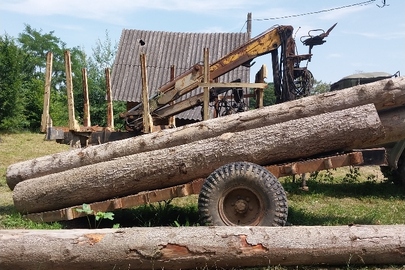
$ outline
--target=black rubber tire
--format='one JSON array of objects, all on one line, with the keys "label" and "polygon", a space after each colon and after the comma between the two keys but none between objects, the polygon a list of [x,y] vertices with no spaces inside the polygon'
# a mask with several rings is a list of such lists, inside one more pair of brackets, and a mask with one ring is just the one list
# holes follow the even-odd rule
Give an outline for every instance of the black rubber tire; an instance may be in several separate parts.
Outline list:
[{"label": "black rubber tire", "polygon": [[[228,226],[284,226],[287,220],[288,210],[287,200],[285,192],[281,184],[276,177],[263,167],[249,162],[235,162],[223,166],[214,171],[205,181],[199,195],[198,202],[199,212],[203,223],[207,225]],[[244,206],[242,208],[245,213],[240,213],[241,208],[235,209],[235,204]],[[243,194],[241,199],[239,193]],[[238,199],[235,203],[236,198]]]}]

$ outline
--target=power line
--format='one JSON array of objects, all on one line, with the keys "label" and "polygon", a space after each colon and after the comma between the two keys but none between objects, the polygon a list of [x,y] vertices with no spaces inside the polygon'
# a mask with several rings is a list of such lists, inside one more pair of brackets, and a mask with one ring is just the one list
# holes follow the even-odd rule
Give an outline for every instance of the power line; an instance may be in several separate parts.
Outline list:
[{"label": "power line", "polygon": [[[357,6],[363,6],[368,5],[376,1],[377,0],[369,0],[367,1],[361,2],[343,6],[333,8],[310,12],[298,14],[283,16],[277,17],[263,18],[259,19],[255,19],[253,20],[257,21],[278,20],[281,19],[297,17],[310,15],[328,12],[332,11],[337,10],[354,7]],[[383,0],[383,5],[377,7],[383,7],[388,5],[385,2],[387,1]]]}]

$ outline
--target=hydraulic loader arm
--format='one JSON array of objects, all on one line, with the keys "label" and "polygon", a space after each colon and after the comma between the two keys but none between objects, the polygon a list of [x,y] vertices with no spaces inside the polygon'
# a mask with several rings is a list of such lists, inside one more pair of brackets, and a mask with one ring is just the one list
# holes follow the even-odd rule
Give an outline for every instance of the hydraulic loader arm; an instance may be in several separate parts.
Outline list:
[{"label": "hydraulic loader arm", "polygon": [[[242,65],[246,66],[250,66],[250,62],[257,57],[271,52],[278,49],[282,43],[292,35],[293,30],[293,26],[277,26],[266,31],[258,36],[253,38],[246,43],[210,65],[210,79],[213,80],[225,74]],[[152,97],[149,101],[152,115],[156,111],[185,94],[191,91],[199,86],[203,79],[203,65],[194,65],[191,69],[159,88],[156,95]],[[141,104],[120,115],[123,118],[130,118],[134,119],[142,115],[142,104]],[[195,99],[191,98],[190,102],[183,101],[181,111],[193,108],[201,102],[200,98]],[[166,116],[174,115],[180,111],[174,109],[172,114]],[[176,106],[175,104],[169,107]]]}]

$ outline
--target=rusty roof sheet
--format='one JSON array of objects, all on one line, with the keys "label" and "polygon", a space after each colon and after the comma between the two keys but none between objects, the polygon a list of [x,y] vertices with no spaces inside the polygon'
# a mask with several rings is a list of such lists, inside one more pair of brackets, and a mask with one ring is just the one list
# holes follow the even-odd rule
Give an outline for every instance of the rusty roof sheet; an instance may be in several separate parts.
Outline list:
[{"label": "rusty roof sheet", "polygon": [[[151,31],[142,30],[124,29],[122,32],[117,53],[112,70],[112,77],[111,81],[112,85],[113,99],[115,100],[131,102],[141,102],[142,96],[141,91],[142,87],[140,61],[140,52],[146,53],[147,63],[148,88],[151,96],[156,93],[159,88],[170,80],[170,66],[175,65],[175,76],[179,76],[184,72],[190,69],[194,64],[203,63],[203,50],[205,47],[209,48],[210,63],[212,63],[240,46],[249,40],[249,33],[194,33]],[[239,78],[244,82],[249,82],[249,68],[240,67],[218,78],[220,82],[229,82]],[[201,119],[200,108],[181,113],[178,117],[189,119]],[[201,89],[197,89],[184,96],[183,99],[202,91]]]}]

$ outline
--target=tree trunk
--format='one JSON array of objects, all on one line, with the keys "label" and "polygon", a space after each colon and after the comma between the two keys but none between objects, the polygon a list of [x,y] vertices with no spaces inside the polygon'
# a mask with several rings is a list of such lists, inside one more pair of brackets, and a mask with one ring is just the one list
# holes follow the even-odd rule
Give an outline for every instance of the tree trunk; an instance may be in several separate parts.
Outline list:
[{"label": "tree trunk", "polygon": [[81,167],[20,182],[15,188],[13,193],[14,205],[18,211],[26,213],[39,212],[51,210],[133,194],[142,191],[157,189],[186,183],[194,179],[205,177],[224,164],[239,161],[247,161],[262,165],[299,158],[309,157],[316,154],[347,149],[360,148],[365,144],[370,144],[385,138],[385,133],[373,104],[362,106],[290,121],[282,123],[234,133],[226,133],[220,136],[174,147],[122,157],[114,160]]},{"label": "tree trunk", "polygon": [[399,106],[405,104],[405,77],[399,77],[342,90],[304,98],[255,110],[214,119],[174,129],[167,130],[123,140],[71,151],[54,154],[14,164],[8,167],[6,175],[7,183],[11,190],[21,181],[67,170],[78,167],[111,160],[120,157],[184,144],[220,135],[227,132],[235,132],[284,122],[295,119],[312,116],[323,113],[335,111],[366,104],[374,103],[378,111]]},{"label": "tree trunk", "polygon": [[291,266],[306,265],[338,265],[346,267],[356,265],[382,264],[399,265],[405,264],[405,225],[377,226],[348,226],[272,227],[183,227],[179,228],[169,227],[86,230],[82,229],[68,230],[0,230],[0,266],[1,270],[16,269],[49,269],[54,270],[71,269],[209,269],[243,267]]}]

